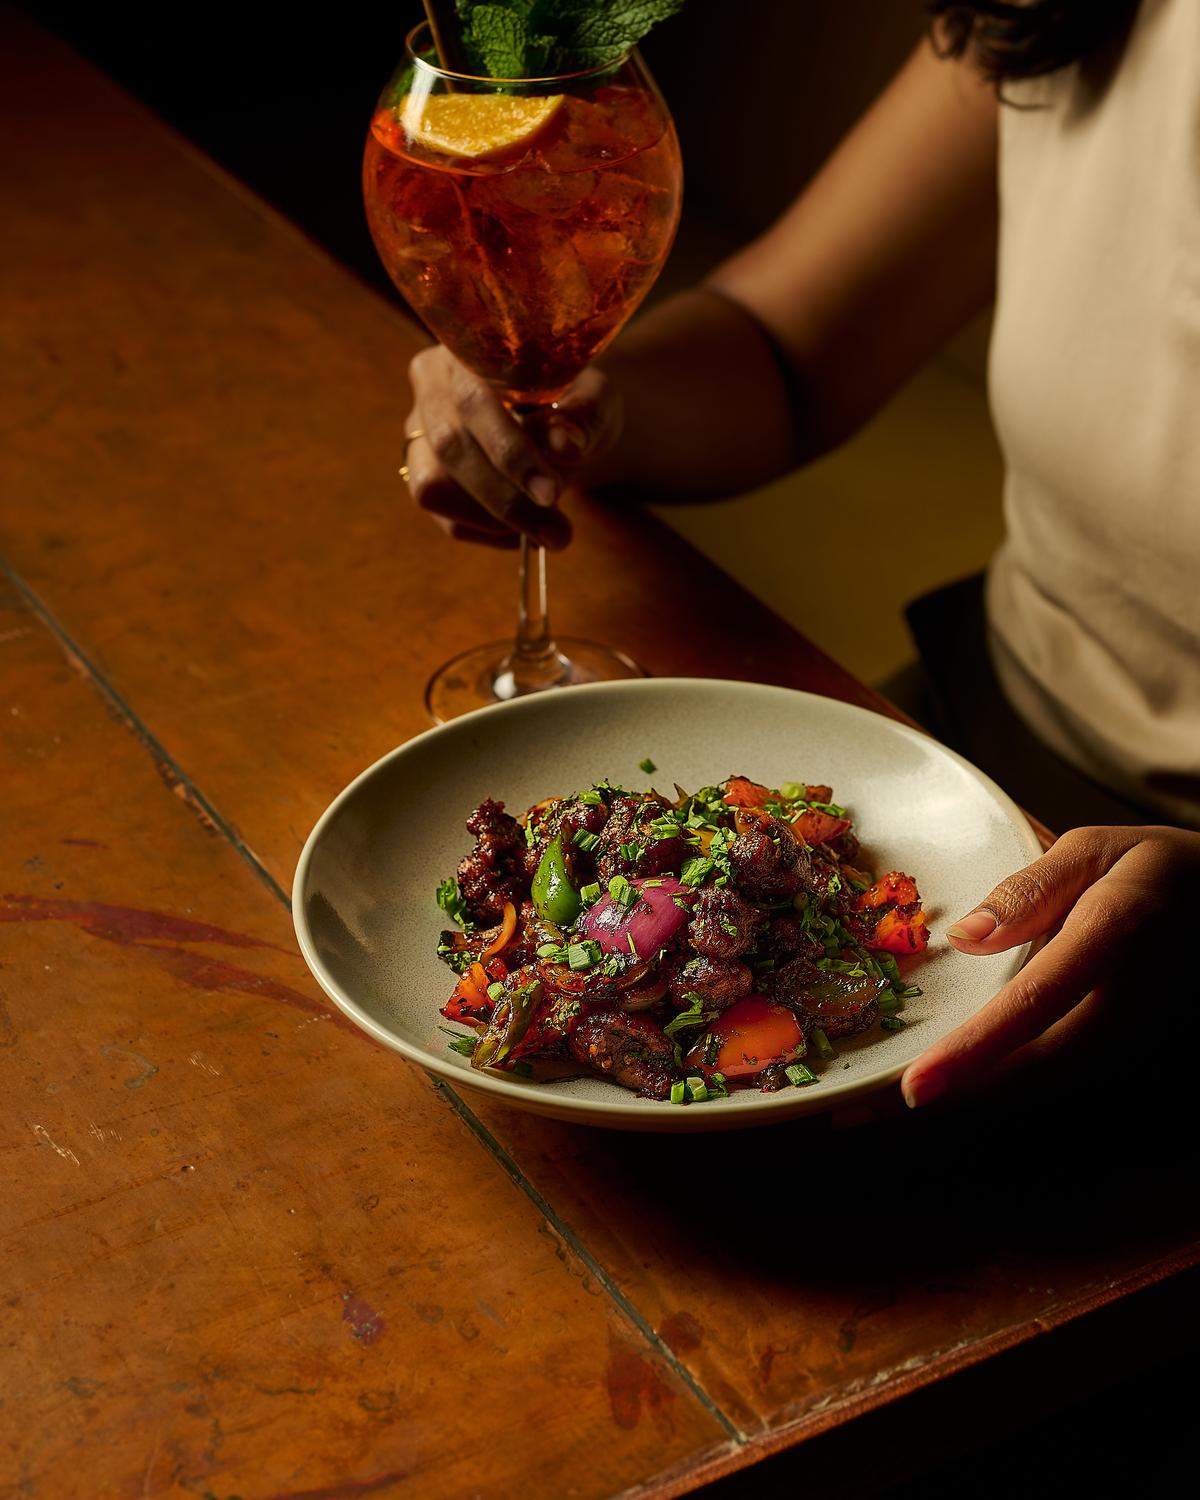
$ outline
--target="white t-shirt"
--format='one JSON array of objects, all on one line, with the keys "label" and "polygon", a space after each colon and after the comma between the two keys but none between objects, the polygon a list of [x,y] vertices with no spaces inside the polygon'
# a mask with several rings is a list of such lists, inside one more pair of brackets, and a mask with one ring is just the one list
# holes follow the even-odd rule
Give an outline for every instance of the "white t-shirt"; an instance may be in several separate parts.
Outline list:
[{"label": "white t-shirt", "polygon": [[993,415],[1007,463],[1005,498],[1007,539],[990,570],[987,595],[995,665],[1013,706],[1062,757],[1170,821],[1200,827],[1200,3],[1196,0],[1144,0],[1124,49],[1039,79],[1005,85],[1004,95],[1025,108],[1001,108],[999,298],[989,366]]}]

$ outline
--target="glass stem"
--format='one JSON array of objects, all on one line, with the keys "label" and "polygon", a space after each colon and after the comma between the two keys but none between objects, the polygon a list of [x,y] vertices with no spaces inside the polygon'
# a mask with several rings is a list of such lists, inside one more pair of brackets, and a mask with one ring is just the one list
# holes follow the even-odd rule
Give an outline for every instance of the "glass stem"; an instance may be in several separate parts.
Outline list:
[{"label": "glass stem", "polygon": [[514,683],[518,694],[530,693],[554,684],[561,675],[562,667],[551,631],[548,613],[544,549],[531,544],[526,536],[522,536],[520,546],[519,581],[520,590],[518,628],[511,664]]}]

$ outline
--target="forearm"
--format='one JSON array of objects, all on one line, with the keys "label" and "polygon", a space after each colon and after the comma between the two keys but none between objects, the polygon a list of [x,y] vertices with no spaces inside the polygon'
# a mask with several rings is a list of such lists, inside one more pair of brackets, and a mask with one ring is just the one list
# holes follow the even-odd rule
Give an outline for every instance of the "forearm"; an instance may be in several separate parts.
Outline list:
[{"label": "forearm", "polygon": [[753,319],[726,296],[701,287],[675,296],[646,313],[599,362],[620,395],[619,439],[581,476],[590,488],[616,485],[653,494],[656,499],[692,501],[719,498],[763,484],[800,463],[802,453],[787,385],[770,342]]},{"label": "forearm", "polygon": [[651,490],[660,498],[704,499],[745,491],[831,449],[859,428],[946,339],[989,302],[995,281],[997,101],[966,65],[940,61],[925,43],[785,215],[766,234],[718,268],[706,289],[673,298],[637,322],[601,362],[625,400],[621,436],[587,480]]}]

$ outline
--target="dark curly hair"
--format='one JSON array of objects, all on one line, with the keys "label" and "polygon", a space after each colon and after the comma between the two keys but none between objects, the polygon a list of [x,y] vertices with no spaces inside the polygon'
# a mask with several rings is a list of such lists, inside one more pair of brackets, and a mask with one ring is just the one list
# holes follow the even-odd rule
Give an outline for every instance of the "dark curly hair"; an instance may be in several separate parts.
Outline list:
[{"label": "dark curly hair", "polygon": [[1140,0],[1005,0],[930,0],[935,45],[947,56],[970,56],[986,77],[999,84],[1006,80],[1047,74],[1092,53],[1123,34],[1133,22]]}]

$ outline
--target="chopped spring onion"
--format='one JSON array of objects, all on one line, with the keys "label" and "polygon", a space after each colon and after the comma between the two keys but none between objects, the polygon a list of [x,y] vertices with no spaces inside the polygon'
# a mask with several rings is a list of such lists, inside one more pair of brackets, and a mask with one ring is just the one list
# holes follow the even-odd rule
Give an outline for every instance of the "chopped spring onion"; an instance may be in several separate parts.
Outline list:
[{"label": "chopped spring onion", "polygon": [[830,1061],[836,1056],[835,1052],[824,1030],[818,1027],[813,1029],[810,1039],[817,1054],[823,1061]]},{"label": "chopped spring onion", "polygon": [[577,972],[588,969],[600,961],[602,954],[602,950],[598,942],[590,939],[580,943],[571,943],[567,949],[567,962],[570,969]]},{"label": "chopped spring onion", "polygon": [[880,1021],[881,1029],[888,1031],[895,1032],[905,1029],[906,1023],[901,1017],[893,1015],[884,1015]]},{"label": "chopped spring onion", "polygon": [[684,1105],[687,1101],[687,1094],[686,1085],[683,1080],[679,1080],[672,1084],[670,1095],[670,1103],[678,1105]]},{"label": "chopped spring onion", "polygon": [[796,1062],[789,1065],[785,1068],[785,1075],[793,1086],[800,1087],[817,1082],[817,1077],[804,1064]]}]

